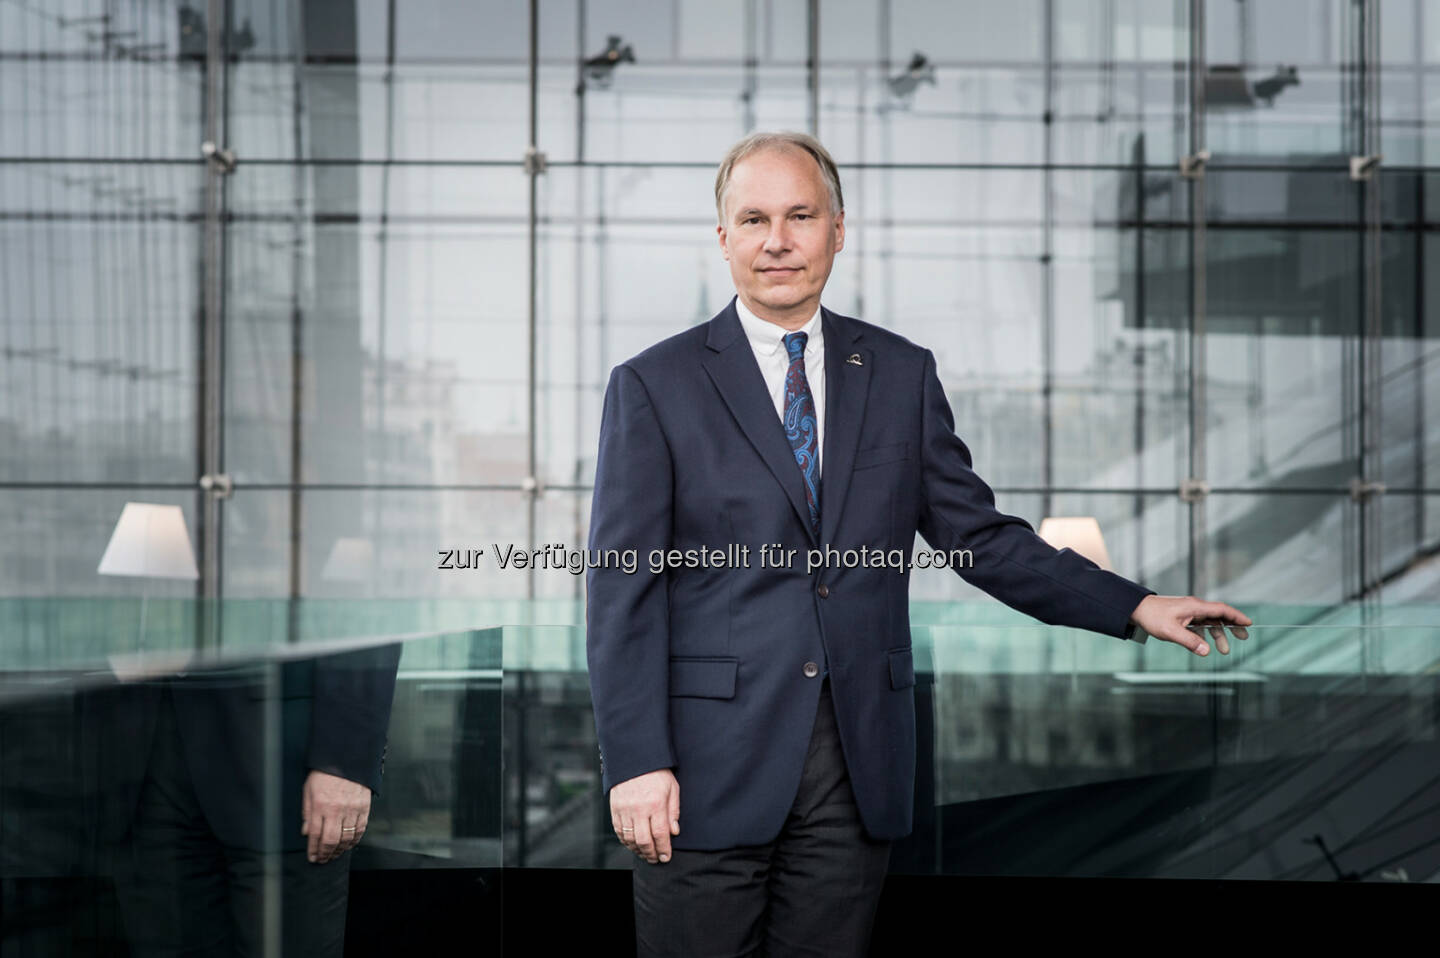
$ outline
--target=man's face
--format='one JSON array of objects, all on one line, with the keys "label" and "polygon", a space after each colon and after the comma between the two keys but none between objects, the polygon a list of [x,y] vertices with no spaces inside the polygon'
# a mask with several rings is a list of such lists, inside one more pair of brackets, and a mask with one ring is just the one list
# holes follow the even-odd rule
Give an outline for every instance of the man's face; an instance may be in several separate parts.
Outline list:
[{"label": "man's face", "polygon": [[831,215],[829,195],[817,161],[802,149],[764,149],[745,158],[733,167],[725,199],[725,220],[718,228],[719,241],[739,296],[756,315],[792,329],[800,327],[814,314],[837,252],[843,248],[844,230],[843,213]]}]

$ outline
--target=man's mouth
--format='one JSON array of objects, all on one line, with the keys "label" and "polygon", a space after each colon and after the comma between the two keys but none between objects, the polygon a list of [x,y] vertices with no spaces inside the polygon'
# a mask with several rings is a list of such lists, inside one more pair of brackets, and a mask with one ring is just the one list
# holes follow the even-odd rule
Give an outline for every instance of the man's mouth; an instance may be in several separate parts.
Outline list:
[{"label": "man's mouth", "polygon": [[761,272],[777,274],[787,274],[799,272],[799,267],[793,267],[785,268],[777,267],[770,268],[761,268]]}]

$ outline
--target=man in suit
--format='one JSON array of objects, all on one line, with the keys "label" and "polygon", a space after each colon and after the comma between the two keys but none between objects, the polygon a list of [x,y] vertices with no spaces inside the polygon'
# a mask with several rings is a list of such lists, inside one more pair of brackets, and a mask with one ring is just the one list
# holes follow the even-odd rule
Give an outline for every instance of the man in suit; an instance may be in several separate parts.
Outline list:
[{"label": "man in suit", "polygon": [[651,561],[635,575],[591,559],[587,580],[587,648],[603,780],[617,837],[635,853],[634,900],[640,952],[669,955],[864,955],[892,841],[911,830],[915,761],[914,673],[908,619],[908,565],[847,560],[911,554],[917,531],[936,551],[970,550],[965,579],[1041,621],[1132,639],[1136,628],[1204,655],[1209,647],[1188,625],[1206,621],[1221,652],[1229,652],[1223,624],[1251,624],[1238,609],[1190,597],[1164,597],[1041,540],[1025,520],[999,512],[954,426],[932,353],[895,333],[824,309],[819,298],[846,233],[838,171],[822,145],[804,134],[755,134],[733,147],[716,175],[718,237],[738,294],[712,321],[663,340],[613,369],[605,396],[591,520],[590,550],[631,549]]}]

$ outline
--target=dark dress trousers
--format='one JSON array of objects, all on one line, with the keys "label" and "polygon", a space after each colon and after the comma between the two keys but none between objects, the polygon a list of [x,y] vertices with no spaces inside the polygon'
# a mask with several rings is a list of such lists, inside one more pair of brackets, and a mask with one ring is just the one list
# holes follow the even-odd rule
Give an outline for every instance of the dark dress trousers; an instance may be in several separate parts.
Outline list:
[{"label": "dark dress trousers", "polygon": [[891,842],[867,837],[857,811],[838,734],[829,682],[825,677],[799,787],[778,837],[762,845],[713,850],[683,850],[665,864],[651,864],[635,856],[633,882],[638,957],[731,958],[761,954],[769,958],[862,958],[867,955],[873,921],[890,856]]},{"label": "dark dress trousers", "polygon": [[[672,767],[679,783],[681,811],[677,851],[766,845],[779,835],[794,807],[815,726],[823,676],[828,676],[838,736],[859,817],[870,839],[897,839],[912,830],[916,724],[908,601],[909,569],[885,565],[843,567],[846,550],[901,550],[908,561],[918,532],[934,550],[971,549],[973,563],[955,571],[983,590],[1045,623],[1077,627],[1120,638],[1133,637],[1129,616],[1150,591],[1069,550],[1050,547],[1024,519],[1001,513],[959,436],[930,351],[893,332],[822,308],[826,406],[818,540],[810,528],[802,477],[732,302],[713,319],[654,345],[612,370],[604,400],[591,520],[590,550],[638,550],[639,571],[592,565],[587,572],[587,653],[604,789],[648,771]],[[748,566],[686,565],[683,550],[724,550],[733,544],[750,547]],[[789,567],[761,567],[758,549],[768,543],[796,553]],[[655,576],[647,567],[651,550],[682,550],[679,565]],[[827,566],[806,572],[807,549],[836,549]]]}]

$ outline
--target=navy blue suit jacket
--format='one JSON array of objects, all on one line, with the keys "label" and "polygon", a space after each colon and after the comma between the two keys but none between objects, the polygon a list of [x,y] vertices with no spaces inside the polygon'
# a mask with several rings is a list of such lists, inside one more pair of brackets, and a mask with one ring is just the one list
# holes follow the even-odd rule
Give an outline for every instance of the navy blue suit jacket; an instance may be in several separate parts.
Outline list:
[{"label": "navy blue suit jacket", "polygon": [[[604,789],[649,771],[672,767],[679,783],[681,815],[677,849],[710,849],[765,843],[777,836],[798,788],[822,683],[803,668],[808,661],[828,669],[843,748],[862,822],[871,837],[893,840],[911,831],[915,764],[914,674],[908,611],[909,569],[832,565],[807,574],[804,557],[811,548],[902,550],[908,561],[918,531],[934,550],[971,549],[972,567],[956,570],[968,581],[1040,621],[1130,638],[1129,616],[1149,591],[1069,550],[1050,547],[1025,520],[999,512],[955,428],[931,351],[883,328],[823,309],[826,407],[818,543],[810,528],[801,474],[732,302],[711,321],[663,340],[612,370],[604,400],[591,519],[590,549],[637,549],[639,571],[591,566],[587,572],[587,654]],[[748,568],[673,568],[654,576],[647,567],[650,550],[722,550],[733,543],[750,547]],[[797,551],[792,568],[761,568],[758,549],[766,543]]]}]

